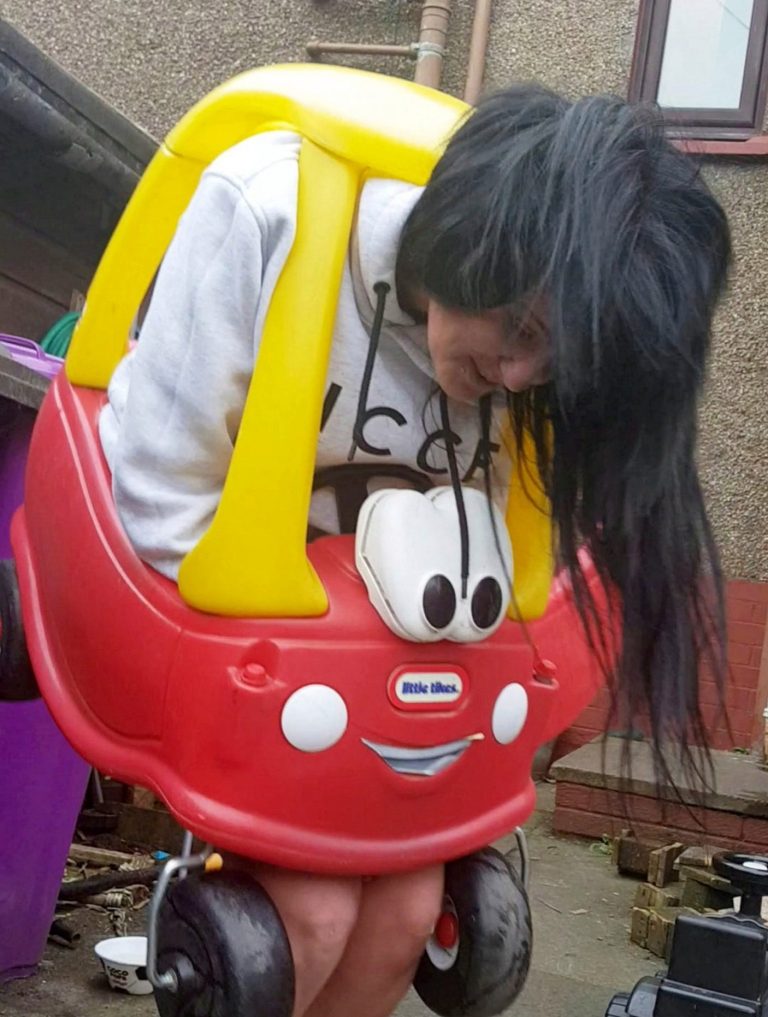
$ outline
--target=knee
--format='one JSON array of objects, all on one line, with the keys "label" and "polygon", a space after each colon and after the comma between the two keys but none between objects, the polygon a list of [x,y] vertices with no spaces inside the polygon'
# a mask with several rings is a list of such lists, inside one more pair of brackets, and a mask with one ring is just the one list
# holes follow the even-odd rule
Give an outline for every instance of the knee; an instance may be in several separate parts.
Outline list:
[{"label": "knee", "polygon": [[412,942],[422,948],[432,933],[442,908],[444,885],[444,866],[434,866],[414,874],[405,887],[401,913],[401,920],[398,924],[403,926]]},{"label": "knee", "polygon": [[397,877],[387,877],[388,885],[382,885],[379,889],[387,898],[385,912],[389,926],[384,942],[394,964],[412,964],[418,960],[432,932],[441,911],[443,897],[444,875],[443,866],[436,866]]},{"label": "knee", "polygon": [[301,940],[303,947],[319,961],[325,957],[338,959],[343,952],[358,919],[361,892],[359,880],[338,880],[321,877],[306,886],[306,891],[296,900],[291,919],[295,937]]}]

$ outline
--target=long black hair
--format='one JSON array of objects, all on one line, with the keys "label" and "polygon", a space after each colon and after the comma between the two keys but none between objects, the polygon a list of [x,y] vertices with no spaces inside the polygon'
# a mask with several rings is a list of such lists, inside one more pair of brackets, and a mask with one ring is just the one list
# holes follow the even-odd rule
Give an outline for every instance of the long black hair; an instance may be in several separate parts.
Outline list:
[{"label": "long black hair", "polygon": [[[725,283],[730,256],[729,230],[724,212],[703,181],[696,164],[667,141],[658,111],[608,96],[570,102],[540,86],[512,87],[484,100],[454,135],[402,231],[397,275],[447,307],[475,310],[544,300],[552,349],[551,382],[507,398],[519,452],[525,431],[534,435],[538,471],[551,503],[558,563],[568,572],[587,637],[613,680],[615,711],[626,725],[647,711],[658,758],[666,772],[664,745],[687,746],[706,743],[697,681],[703,664],[722,682],[725,668],[722,575],[695,463],[698,400],[704,378],[713,310]],[[622,644],[613,658],[579,555],[586,548],[619,616]]]}]

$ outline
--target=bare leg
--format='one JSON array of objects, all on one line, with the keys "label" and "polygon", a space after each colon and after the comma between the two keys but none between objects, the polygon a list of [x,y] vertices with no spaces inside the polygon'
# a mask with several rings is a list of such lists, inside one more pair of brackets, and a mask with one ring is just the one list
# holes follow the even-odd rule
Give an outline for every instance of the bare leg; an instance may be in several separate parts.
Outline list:
[{"label": "bare leg", "polygon": [[296,976],[296,995],[293,1017],[302,1017],[339,965],[357,921],[360,907],[362,882],[359,877],[321,876],[258,865],[252,871],[272,899],[285,925],[292,951]]},{"label": "bare leg", "polygon": [[407,874],[378,877],[363,883],[358,919],[340,963],[306,1013],[306,1017],[388,1017],[408,990],[425,945],[439,915],[442,903],[444,872],[442,864]]}]

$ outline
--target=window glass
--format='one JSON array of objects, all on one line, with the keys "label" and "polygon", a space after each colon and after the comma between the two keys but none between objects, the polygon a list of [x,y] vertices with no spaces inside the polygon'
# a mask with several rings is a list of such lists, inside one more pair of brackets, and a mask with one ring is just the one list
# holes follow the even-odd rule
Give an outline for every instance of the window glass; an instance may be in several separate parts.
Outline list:
[{"label": "window glass", "polygon": [[657,99],[661,106],[669,108],[737,109],[740,104],[750,26],[753,13],[754,0],[671,0]]}]

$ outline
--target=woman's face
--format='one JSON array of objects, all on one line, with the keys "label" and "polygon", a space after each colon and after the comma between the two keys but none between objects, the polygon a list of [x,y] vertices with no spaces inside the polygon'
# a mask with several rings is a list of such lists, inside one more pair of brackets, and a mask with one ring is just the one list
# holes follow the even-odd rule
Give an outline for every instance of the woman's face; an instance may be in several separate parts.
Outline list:
[{"label": "woman's face", "polygon": [[427,304],[427,333],[429,350],[439,384],[449,397],[467,403],[475,403],[480,397],[500,389],[519,392],[549,381],[551,366],[551,346],[546,320],[546,308],[544,300],[540,298],[526,305],[523,312],[509,307],[500,307],[478,312],[468,312],[443,306],[430,297]]}]

